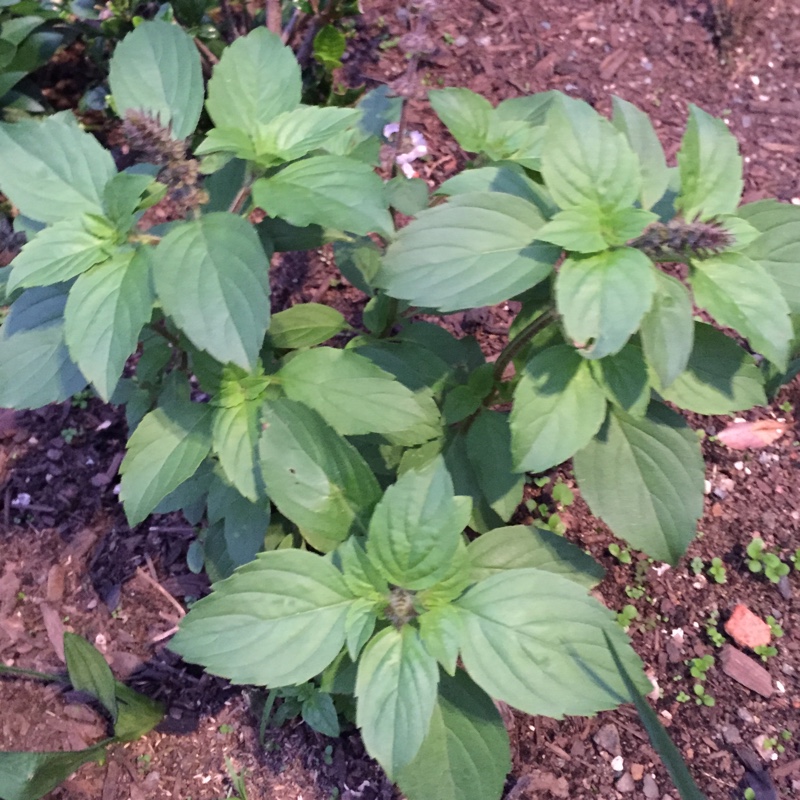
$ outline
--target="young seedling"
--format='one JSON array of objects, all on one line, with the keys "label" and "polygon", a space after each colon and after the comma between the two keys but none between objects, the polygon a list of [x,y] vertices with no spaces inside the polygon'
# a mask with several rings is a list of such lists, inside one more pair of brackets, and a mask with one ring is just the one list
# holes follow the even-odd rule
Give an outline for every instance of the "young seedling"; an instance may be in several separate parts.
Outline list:
[{"label": "young seedling", "polygon": [[608,547],[608,552],[622,564],[632,564],[632,557],[630,551],[626,548],[622,548],[616,543],[611,543]]},{"label": "young seedling", "polygon": [[759,645],[754,648],[754,652],[759,655],[762,661],[767,662],[771,658],[777,655],[778,651],[776,647],[771,645]]},{"label": "young seedling", "polygon": [[773,634],[776,638],[780,638],[784,636],[784,631],[782,627],[775,618],[775,617],[769,614],[766,618],[766,621],[770,628]]},{"label": "young seedling", "polygon": [[697,557],[693,557],[690,563],[690,567],[692,571],[696,576],[702,574],[704,567],[704,562],[702,558],[695,556]]},{"label": "young seedling", "polygon": [[715,705],[715,698],[707,693],[705,687],[700,683],[694,685],[693,689],[696,696],[695,701],[697,705],[703,705],[711,707]]},{"label": "young seedling", "polygon": [[717,584],[724,584],[727,582],[726,569],[722,561],[719,557],[713,557],[711,563],[711,564],[708,568],[708,572]]},{"label": "young seedling", "polygon": [[706,656],[691,659],[690,663],[690,673],[692,677],[702,682],[706,680],[708,671],[714,666],[715,660],[713,656],[709,654],[705,655]]},{"label": "young seedling", "polygon": [[709,615],[705,627],[705,631],[710,640],[715,647],[722,647],[725,643],[726,639],[723,633],[718,630],[719,613],[717,610],[713,610]]},{"label": "young seedling", "polygon": [[617,615],[617,621],[620,626],[627,631],[633,621],[637,619],[639,615],[638,610],[631,604],[626,604]]},{"label": "young seedling", "polygon": [[789,565],[784,563],[777,555],[766,550],[765,542],[759,537],[754,537],[746,548],[748,570],[754,573],[763,573],[767,579],[774,583],[778,583],[782,577],[788,575],[790,570]]}]

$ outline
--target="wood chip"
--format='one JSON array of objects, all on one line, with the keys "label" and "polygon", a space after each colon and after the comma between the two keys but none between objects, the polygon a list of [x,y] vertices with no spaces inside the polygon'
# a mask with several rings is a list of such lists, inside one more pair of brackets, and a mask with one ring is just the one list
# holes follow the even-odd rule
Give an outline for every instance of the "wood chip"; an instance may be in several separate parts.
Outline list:
[{"label": "wood chip", "polygon": [[47,579],[46,596],[47,601],[53,603],[58,603],[63,599],[65,588],[65,569],[59,564],[55,564],[49,570]]},{"label": "wood chip", "polygon": [[600,65],[600,78],[604,81],[608,81],[612,79],[616,73],[622,66],[628,58],[630,54],[625,48],[621,48],[613,52],[602,61]]},{"label": "wood chip", "polygon": [[723,672],[734,680],[751,690],[768,698],[773,694],[773,686],[771,677],[768,671],[754,660],[731,645],[726,645],[719,656]]},{"label": "wood chip", "polygon": [[65,628],[59,613],[51,606],[46,603],[42,603],[40,607],[44,623],[48,638],[54,650],[62,662],[65,662],[63,639]]}]

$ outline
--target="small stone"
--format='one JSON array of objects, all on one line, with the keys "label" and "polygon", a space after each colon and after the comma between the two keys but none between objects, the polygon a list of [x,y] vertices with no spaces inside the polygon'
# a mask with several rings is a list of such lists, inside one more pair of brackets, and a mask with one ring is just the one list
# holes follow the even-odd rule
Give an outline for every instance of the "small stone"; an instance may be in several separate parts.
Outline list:
[{"label": "small stone", "polygon": [[784,575],[780,577],[777,587],[778,590],[784,600],[790,600],[792,597],[792,588],[787,576]]},{"label": "small stone", "polygon": [[752,715],[745,707],[741,707],[737,709],[737,716],[743,721],[748,724],[751,724],[755,721]]},{"label": "small stone", "polygon": [[621,755],[617,755],[612,759],[611,763],[611,767],[614,772],[619,773],[623,772],[624,764],[624,760]]},{"label": "small stone", "polygon": [[727,744],[738,744],[742,742],[742,739],[738,729],[732,725],[724,725],[722,728],[722,734],[723,738]]},{"label": "small stone", "polygon": [[659,796],[659,790],[658,785],[652,775],[649,774],[644,776],[643,789],[644,796],[649,800],[656,800]]},{"label": "small stone", "polygon": [[720,655],[720,659],[723,672],[730,677],[749,689],[767,698],[771,696],[774,690],[770,673],[754,660],[735,648],[731,645],[726,645]]},{"label": "small stone", "polygon": [[602,749],[611,754],[617,756],[621,754],[621,743],[618,729],[613,723],[609,723],[602,726],[593,737],[593,741]]},{"label": "small stone", "polygon": [[630,771],[634,781],[641,781],[644,774],[644,765],[635,763],[631,765]]},{"label": "small stone", "polygon": [[765,646],[770,643],[772,635],[770,626],[743,604],[737,604],[730,618],[725,622],[724,629],[734,640],[739,645],[753,649],[760,646]]},{"label": "small stone", "polygon": [[617,790],[622,793],[632,793],[635,789],[635,783],[633,778],[630,773],[626,772],[622,776],[616,783],[615,786]]},{"label": "small stone", "polygon": [[791,664],[785,663],[781,665],[781,670],[785,675],[790,676],[795,676],[796,672],[795,668]]}]

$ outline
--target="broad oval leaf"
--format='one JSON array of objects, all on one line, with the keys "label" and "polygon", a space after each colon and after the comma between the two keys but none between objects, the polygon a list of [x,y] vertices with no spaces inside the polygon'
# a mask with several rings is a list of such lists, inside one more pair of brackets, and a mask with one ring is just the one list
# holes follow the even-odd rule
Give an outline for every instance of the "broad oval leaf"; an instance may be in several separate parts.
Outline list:
[{"label": "broad oval leaf", "polygon": [[233,566],[237,567],[252,561],[256,555],[264,546],[264,541],[270,521],[270,504],[268,499],[262,496],[259,502],[253,502],[247,499],[235,488],[224,482],[216,473],[209,491],[207,501],[208,522],[212,525],[222,522],[226,553]]},{"label": "broad oval leaf", "polygon": [[715,118],[694,105],[690,103],[687,127],[677,157],[680,175],[681,191],[675,203],[688,221],[697,218],[708,219],[721,214],[732,214],[737,210],[743,187],[742,172],[742,161],[736,139],[723,121]]},{"label": "broad oval leaf", "polygon": [[695,323],[694,344],[685,370],[665,389],[657,389],[662,397],[680,408],[702,414],[725,414],[767,404],[763,376],[751,355],[722,332],[707,324]]},{"label": "broad oval leaf", "polygon": [[710,313],[720,325],[732,328],[748,340],[753,348],[782,369],[787,369],[790,343],[794,335],[789,315],[790,311],[780,289],[763,267],[741,253],[728,252],[694,263],[690,280],[696,304]]},{"label": "broad oval leaf", "polygon": [[461,645],[462,661],[471,678],[489,694],[529,714],[539,714],[559,719],[566,715],[590,715],[628,701],[630,697],[604,639],[604,633],[609,636],[640,687],[650,686],[640,661],[612,614],[580,586],[564,577],[536,569],[511,569],[494,575],[473,586],[455,604],[461,613],[465,630]]},{"label": "broad oval leaf", "polygon": [[128,441],[126,455],[120,467],[122,477],[120,495],[129,522],[132,526],[143,521],[167,495],[192,476],[209,453],[211,446],[211,418],[213,410],[211,406],[191,402],[187,399],[169,394],[158,408],[146,414]]},{"label": "broad oval leaf", "polygon": [[465,88],[452,87],[439,90],[433,90],[428,93],[429,102],[437,115],[463,149],[469,152],[481,152],[485,147],[494,110],[490,102],[480,95]]},{"label": "broad oval leaf", "polygon": [[332,155],[320,155],[301,160],[288,165],[272,176],[258,179],[253,185],[253,201],[272,217],[279,217],[296,226],[315,224],[357,234],[379,233],[385,236],[393,232],[394,226],[387,208],[383,182],[375,173],[370,165],[349,158]]},{"label": "broad oval leaf", "polygon": [[618,353],[590,362],[594,378],[603,389],[608,400],[635,417],[640,417],[645,414],[650,401],[651,393],[647,367],[641,347],[630,342]]},{"label": "broad oval leaf", "polygon": [[501,796],[506,775],[512,766],[508,736],[502,719],[491,698],[462,670],[458,670],[453,677],[440,675],[438,694],[428,733],[415,759],[396,774],[397,784],[405,795],[416,800],[487,800]]},{"label": "broad oval leaf", "polygon": [[80,129],[72,112],[64,112],[38,121],[27,120],[11,124],[0,124],[0,188],[23,214],[35,220],[48,223],[74,218],[85,212],[98,214],[102,213],[104,187],[116,172],[111,154],[90,134]]},{"label": "broad oval leaf", "polygon": [[302,303],[279,312],[271,318],[269,333],[269,339],[273,347],[279,349],[297,349],[321,344],[348,327],[345,317],[336,309],[317,303]]},{"label": "broad oval leaf", "polygon": [[277,550],[259,554],[255,560],[238,569],[232,576],[215,585],[212,594],[196,603],[181,623],[179,631],[170,643],[170,648],[189,662],[201,664],[211,673],[225,677],[235,683],[274,687],[299,684],[316,676],[332,662],[345,643],[345,618],[353,600],[344,583],[341,573],[322,557],[300,550]]},{"label": "broad oval leaf", "polygon": [[514,393],[514,404],[510,415],[512,459],[517,472],[542,472],[563,462],[588,443],[600,428],[605,417],[606,398],[602,388],[594,381],[588,362],[570,345],[559,345],[547,349],[536,355],[526,364]]},{"label": "broad oval leaf", "polygon": [[376,280],[391,296],[407,300],[418,306],[438,309],[443,312],[494,304],[514,296],[545,279],[559,256],[558,247],[536,241],[537,230],[545,223],[536,206],[516,196],[495,192],[457,195],[444,205],[421,212],[417,219],[400,231],[395,242],[389,247]]},{"label": "broad oval leaf", "polygon": [[679,415],[659,403],[652,403],[644,419],[636,419],[616,409],[611,410],[604,426],[592,442],[574,456],[575,472],[582,495],[593,513],[607,523],[614,533],[652,557],[675,564],[694,537],[703,506],[704,466],[697,438]]},{"label": "broad oval leaf", "polygon": [[471,564],[471,578],[475,583],[503,571],[521,568],[533,568],[560,575],[586,588],[590,588],[598,584],[604,576],[604,569],[590,556],[564,538],[548,530],[533,526],[516,525],[494,529],[478,537],[467,548]]},{"label": "broad oval leaf", "polygon": [[193,40],[180,26],[159,20],[150,20],[141,23],[118,44],[111,59],[109,74],[109,84],[117,112],[123,118],[128,111],[142,112],[160,122],[163,127],[170,128],[174,139],[184,139],[194,132],[202,110],[204,95],[203,79],[199,52]]},{"label": "broad oval leaf", "polygon": [[367,553],[391,583],[412,590],[428,588],[439,581],[447,573],[463,532],[470,518],[471,504],[466,498],[454,497],[453,483],[442,458],[437,459],[419,470],[409,470],[399,477],[396,483],[389,487],[375,508],[370,523],[367,541]]},{"label": "broad oval leaf", "polygon": [[356,720],[368,753],[379,762],[390,778],[415,758],[428,732],[436,701],[439,672],[436,660],[427,653],[415,628],[405,625],[401,629],[387,628],[376,636],[368,643],[359,660],[355,691],[358,700]]},{"label": "broad oval leaf", "polygon": [[771,200],[766,200],[741,207],[738,211],[738,215],[755,227],[762,235],[745,250],[746,255],[758,263],[772,278],[779,287],[793,314],[800,314],[800,222],[800,207]]},{"label": "broad oval leaf", "polygon": [[263,406],[263,431],[260,442],[260,464],[268,494],[279,510],[299,527],[302,533],[317,550],[330,551],[352,534],[366,534],[369,519],[381,493],[377,480],[358,451],[325,423],[319,414],[301,403],[282,398],[268,401]]},{"label": "broad oval leaf", "polygon": [[175,226],[156,247],[153,259],[153,274],[156,290],[166,312],[194,344],[222,363],[231,362],[249,370],[253,369],[270,320],[269,261],[252,226],[245,220],[233,214],[218,212]]},{"label": "broad oval leaf", "polygon": [[299,66],[291,49],[283,45],[281,38],[261,25],[245,36],[239,38],[226,48],[209,81],[206,107],[215,125],[220,128],[239,129],[256,139],[260,125],[266,125],[277,115],[294,109],[300,104],[302,84]]},{"label": "broad oval leaf", "polygon": [[150,320],[154,298],[151,286],[149,254],[145,248],[136,251],[120,252],[112,258],[82,274],[71,288],[65,309],[65,339],[72,357],[103,399],[109,400],[117,385],[128,358],[136,349],[142,327]]},{"label": "broad oval leaf", "polygon": [[645,313],[650,309],[656,285],[655,272],[648,257],[640,251],[628,246],[582,258],[567,257],[558,274],[555,288],[558,311],[562,316],[567,333],[588,358],[600,358],[618,352],[638,328]]},{"label": "broad oval leaf", "polygon": [[276,377],[287,397],[297,400],[314,409],[341,435],[353,435],[374,433],[395,436],[405,444],[417,444],[436,437],[440,432],[439,413],[430,393],[423,391],[416,393],[366,358],[354,351],[329,348],[317,348],[294,355],[278,372]]}]

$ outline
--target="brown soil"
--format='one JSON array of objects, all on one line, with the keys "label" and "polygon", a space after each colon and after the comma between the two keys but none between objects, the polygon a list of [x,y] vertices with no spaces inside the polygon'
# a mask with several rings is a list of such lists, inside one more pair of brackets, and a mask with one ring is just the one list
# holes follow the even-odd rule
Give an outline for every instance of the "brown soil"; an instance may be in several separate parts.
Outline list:
[{"label": "brown soil", "polygon": [[[120,413],[90,401],[85,409],[67,403],[37,412],[0,417],[0,656],[4,663],[58,672],[58,645],[63,627],[85,635],[104,651],[117,674],[164,702],[169,712],[162,731],[112,750],[105,766],[87,766],[51,796],[60,800],[166,798],[210,800],[231,795],[225,759],[244,772],[250,800],[390,799],[394,792],[353,734],[331,741],[296,723],[267,734],[266,748],[259,744],[258,719],[263,698],[249,697],[180,663],[164,649],[165,637],[181,615],[172,597],[195,598],[206,585],[185,568],[185,549],[194,532],[180,517],[155,518],[130,531],[113,493],[126,432]],[[350,83],[386,83],[410,97],[408,126],[426,135],[431,154],[419,172],[436,184],[460,168],[466,159],[422,99],[427,87],[464,85],[494,100],[555,88],[586,99],[607,114],[612,93],[634,102],[652,116],[670,159],[677,152],[689,102],[726,118],[746,157],[746,200],[772,195],[788,202],[800,197],[797,126],[800,113],[800,7],[792,0],[570,0],[439,0],[423,33],[428,40],[415,72],[410,72],[403,48],[416,18],[414,8],[378,0],[366,4],[344,73]],[[741,781],[748,778],[759,799],[800,797],[800,623],[797,570],[779,587],[747,571],[743,550],[756,533],[785,558],[800,546],[800,437],[794,429],[770,447],[742,454],[705,439],[708,491],[700,536],[679,565],[658,575],[655,566],[634,554],[633,564],[622,564],[607,552],[612,538],[580,501],[558,509],[545,486],[527,492],[560,513],[570,538],[588,549],[609,571],[598,592],[611,609],[633,604],[639,613],[630,630],[636,648],[663,692],[653,704],[709,799],[741,797]],[[507,784],[506,798],[677,798],[631,707],[590,719],[553,720],[516,715],[513,720],[514,767]],[[105,723],[92,710],[43,685],[3,679],[0,683],[0,749],[77,748],[103,737]],[[726,676],[705,627],[714,611],[722,623],[738,603],[779,621],[785,632],[766,664],[775,691],[766,699]],[[291,256],[276,268],[274,289],[280,306],[311,300],[333,304],[356,322],[360,302],[354,290],[339,280],[326,253],[322,258]],[[450,315],[447,327],[477,334],[488,355],[498,352],[510,314],[498,308],[489,314]],[[717,657],[706,684],[715,706],[678,702],[679,693],[694,694],[687,659],[708,653]],[[768,409],[759,409],[747,418],[784,417],[800,404],[800,383],[794,382]],[[792,735],[776,759],[753,756],[753,740],[762,735],[780,738],[783,730]],[[727,582],[720,585],[690,568],[694,557],[724,559]],[[624,771],[613,771],[614,747],[594,741],[601,729],[618,733]],[[731,420],[693,416],[691,424],[712,436]],[[570,470],[554,474],[574,488]]]}]

